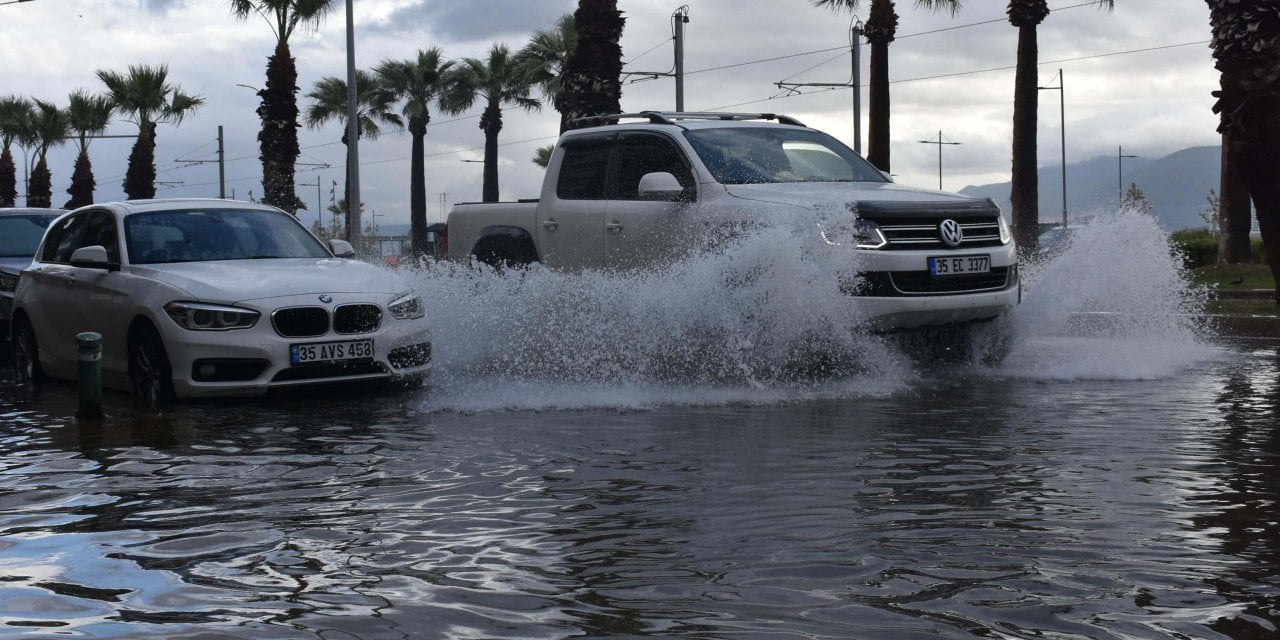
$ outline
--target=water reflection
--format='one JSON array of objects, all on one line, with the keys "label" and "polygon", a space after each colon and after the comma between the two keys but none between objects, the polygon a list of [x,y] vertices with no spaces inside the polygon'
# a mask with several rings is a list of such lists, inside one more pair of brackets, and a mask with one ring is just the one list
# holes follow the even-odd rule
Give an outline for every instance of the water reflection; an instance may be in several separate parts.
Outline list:
[{"label": "water reflection", "polygon": [[156,416],[137,413],[122,397],[108,396],[107,422],[86,428],[74,421],[75,390],[54,386],[35,403],[0,392],[0,623],[14,633],[114,637],[328,637],[395,638],[625,636],[876,638],[931,637],[1264,638],[1276,623],[1277,483],[1270,474],[1280,416],[1277,351],[1232,346],[1201,370],[1151,381],[1060,381],[997,377],[960,368],[925,372],[905,391],[753,404],[670,406],[648,411],[458,412],[432,410],[431,392],[286,398],[230,405],[186,405]]},{"label": "water reflection", "polygon": [[1229,601],[1240,604],[1240,615],[1221,618],[1212,625],[1215,630],[1234,638],[1261,638],[1274,636],[1280,626],[1280,592],[1275,581],[1276,570],[1280,565],[1280,519],[1276,510],[1280,502],[1280,478],[1275,471],[1276,458],[1280,451],[1280,348],[1254,349],[1249,355],[1260,367],[1229,370],[1223,378],[1222,390],[1217,399],[1221,420],[1207,444],[1212,447],[1212,459],[1206,464],[1205,475],[1215,480],[1197,493],[1192,502],[1207,512],[1195,519],[1195,525],[1220,542],[1222,554],[1242,560],[1225,575],[1211,581],[1209,585]]}]

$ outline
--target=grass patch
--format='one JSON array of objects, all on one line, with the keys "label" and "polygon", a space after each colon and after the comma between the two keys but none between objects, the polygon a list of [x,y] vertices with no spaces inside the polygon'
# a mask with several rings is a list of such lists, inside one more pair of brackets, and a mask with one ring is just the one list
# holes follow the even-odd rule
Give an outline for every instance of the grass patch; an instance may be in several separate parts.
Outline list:
[{"label": "grass patch", "polygon": [[1191,270],[1191,278],[1192,284],[1206,286],[1225,291],[1236,289],[1274,289],[1276,284],[1267,265],[1245,263],[1247,264],[1230,264],[1219,266],[1212,265],[1198,268]]}]

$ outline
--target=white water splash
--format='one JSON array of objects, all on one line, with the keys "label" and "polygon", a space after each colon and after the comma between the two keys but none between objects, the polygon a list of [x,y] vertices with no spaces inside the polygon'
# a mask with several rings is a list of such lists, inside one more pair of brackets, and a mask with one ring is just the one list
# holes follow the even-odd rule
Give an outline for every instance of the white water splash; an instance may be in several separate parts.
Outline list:
[{"label": "white water splash", "polygon": [[772,403],[801,398],[889,393],[901,387],[911,367],[879,337],[867,334],[856,299],[839,292],[839,274],[856,272],[853,251],[822,242],[812,227],[790,221],[745,231],[731,247],[693,257],[660,270],[623,273],[598,272],[562,273],[540,267],[502,272],[453,264],[436,264],[417,279],[433,325],[436,359],[431,404],[456,409],[600,407],[643,407],[668,404]]},{"label": "white water splash", "polygon": [[1065,247],[1042,260],[1024,266],[1024,298],[1001,328],[1011,334],[1010,351],[996,374],[1045,379],[1149,379],[1167,377],[1216,355],[1207,341],[1201,307],[1205,294],[1189,286],[1187,274],[1168,237],[1151,215],[1135,210],[1104,212],[1075,228]]},{"label": "white water splash", "polygon": [[[770,404],[819,398],[881,396],[901,391],[921,379],[916,362],[899,349],[900,341],[867,333],[857,298],[839,292],[840,275],[857,271],[853,252],[821,242],[808,225],[791,220],[744,232],[732,247],[701,254],[661,270],[627,273],[594,272],[562,273],[541,267],[503,272],[446,262],[434,264],[415,274],[433,326],[436,364],[424,403],[431,410],[635,409],[669,405]],[[1076,227],[1070,245],[1052,257],[1024,267],[1024,302],[1007,317],[975,331],[976,342],[1007,344],[1008,356],[1000,365],[961,364],[989,375],[1049,379],[1145,379],[1169,376],[1214,355],[1204,338],[1197,299],[1167,238],[1150,216],[1123,211]]]}]

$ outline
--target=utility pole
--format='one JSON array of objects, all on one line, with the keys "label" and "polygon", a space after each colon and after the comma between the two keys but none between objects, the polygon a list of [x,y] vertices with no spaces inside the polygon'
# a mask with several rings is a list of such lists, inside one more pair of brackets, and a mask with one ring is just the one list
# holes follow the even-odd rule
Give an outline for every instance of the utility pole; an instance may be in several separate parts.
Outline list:
[{"label": "utility pole", "polygon": [[942,131],[939,129],[937,141],[929,140],[921,140],[920,143],[929,144],[934,144],[938,145],[938,189],[942,191],[942,145],[958,145],[963,144],[958,142],[944,142],[942,138]]},{"label": "utility pole", "polygon": [[1055,90],[1059,92],[1060,96],[1060,121],[1061,143],[1061,167],[1062,189],[1062,224],[1063,228],[1067,228],[1067,186],[1066,167],[1065,144],[1065,100],[1064,96],[1065,92],[1062,69],[1059,69],[1058,76],[1058,87],[1037,87],[1041,90]]},{"label": "utility pole", "polygon": [[1123,173],[1123,166],[1122,162],[1124,158],[1135,158],[1139,156],[1135,155],[1124,154],[1122,146],[1118,146],[1118,201],[1120,206],[1123,206],[1124,193],[1122,171]]},{"label": "utility pole", "polygon": [[[201,160],[175,159],[174,162],[190,165],[199,164],[207,164],[216,162],[218,164],[219,186],[219,199],[226,199],[225,162],[224,139],[224,128],[220,124],[217,129],[217,160]],[[135,137],[133,136],[114,136],[117,137]],[[99,136],[102,137],[112,137],[110,136]]]},{"label": "utility pole", "polygon": [[673,21],[675,60],[675,88],[676,112],[684,112],[684,25],[690,21],[688,15],[689,9],[688,5],[683,5],[676,10],[672,17]]},{"label": "utility pole", "polygon": [[674,64],[672,71],[664,72],[624,72],[623,76],[645,76],[649,79],[655,79],[661,77],[675,77],[675,108],[678,112],[684,110],[683,88],[684,72],[684,29],[683,25],[689,22],[689,5],[682,5],[672,14],[673,30]]},{"label": "utility pole", "polygon": [[218,152],[219,186],[219,199],[226,199],[225,186],[225,159],[223,125],[218,125]]},{"label": "utility pole", "polygon": [[323,215],[320,185],[320,177],[317,173],[315,180],[315,183],[298,183],[298,186],[315,186],[317,189],[317,211],[316,209],[318,223],[323,227]]},{"label": "utility pole", "polygon": [[851,87],[853,96],[852,102],[853,120],[853,150],[861,155],[861,139],[860,56],[860,49],[862,37],[862,23],[855,17],[850,29],[850,47],[852,71],[850,81],[841,83],[826,83],[822,82],[804,83],[781,81],[774,83],[777,87],[790,91],[792,95],[798,95],[800,87]]}]

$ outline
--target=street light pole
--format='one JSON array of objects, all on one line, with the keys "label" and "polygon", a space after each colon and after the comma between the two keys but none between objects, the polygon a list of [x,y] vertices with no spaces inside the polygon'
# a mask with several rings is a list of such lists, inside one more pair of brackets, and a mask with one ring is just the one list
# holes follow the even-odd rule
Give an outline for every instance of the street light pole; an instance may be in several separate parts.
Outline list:
[{"label": "street light pole", "polygon": [[1067,228],[1067,189],[1065,143],[1065,93],[1062,68],[1058,71],[1058,87],[1037,87],[1041,90],[1055,90],[1059,92],[1060,96],[1060,121],[1061,143],[1061,165],[1062,187],[1062,227]]},{"label": "street light pole", "polygon": [[1124,158],[1135,158],[1139,156],[1135,155],[1124,154],[1122,146],[1118,146],[1118,189],[1119,205],[1123,205],[1124,190],[1123,189],[1123,178],[1122,174],[1123,168],[1122,162]]},{"label": "street light pole", "polygon": [[938,145],[938,189],[942,191],[942,145],[958,145],[963,144],[958,142],[943,142],[942,137],[942,131],[939,129],[937,141],[929,140],[921,140],[920,143],[929,144],[934,144]]}]

